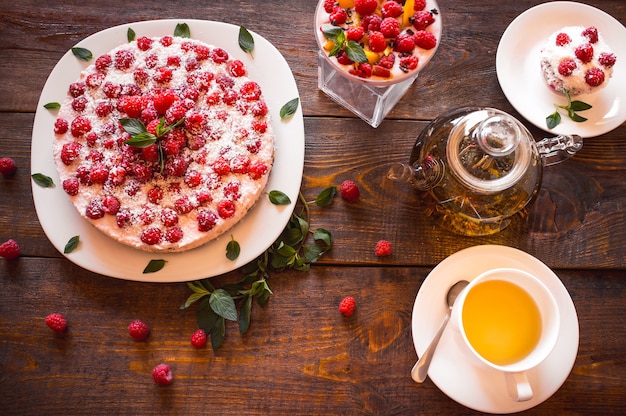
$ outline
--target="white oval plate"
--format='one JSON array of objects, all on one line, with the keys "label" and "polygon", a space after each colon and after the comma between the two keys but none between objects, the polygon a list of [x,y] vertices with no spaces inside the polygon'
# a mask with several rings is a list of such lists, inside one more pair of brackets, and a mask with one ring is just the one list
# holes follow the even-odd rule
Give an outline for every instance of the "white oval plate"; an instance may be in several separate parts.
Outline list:
[{"label": "white oval plate", "polygon": [[579,337],[578,319],[574,305],[564,285],[551,269],[534,257],[518,249],[496,245],[481,245],[462,250],[446,258],[434,268],[424,281],[416,297],[412,318],[412,335],[417,355],[421,356],[444,318],[448,310],[445,299],[448,288],[457,281],[462,279],[470,281],[481,273],[493,268],[510,267],[527,271],[541,280],[553,294],[557,302],[562,322],[557,342],[553,350],[544,362],[527,373],[535,396],[529,401],[515,402],[508,395],[503,374],[479,362],[465,347],[460,333],[449,325],[444,332],[430,365],[428,375],[435,385],[451,398],[461,404],[477,411],[492,413],[512,413],[522,411],[538,405],[554,394],[567,378],[574,364],[578,349]]},{"label": "white oval plate", "polygon": [[[608,132],[621,125],[626,119],[626,41],[626,28],[618,21],[607,13],[591,6],[574,2],[558,1],[541,4],[530,9],[519,15],[506,29],[499,43],[496,58],[496,69],[499,82],[504,93],[511,104],[520,114],[537,127],[553,134],[577,134],[585,138],[598,136]],[[542,46],[548,37],[554,32],[565,26],[595,26],[617,57],[613,74],[606,87],[596,93],[577,96],[573,99],[580,100],[592,105],[592,109],[578,113],[589,120],[580,123],[572,121],[565,113],[561,113],[561,123],[552,130],[547,128],[546,117],[555,111],[554,104],[567,105],[567,99],[563,95],[556,93],[546,86],[541,72],[539,55]]]},{"label": "white oval plate", "polygon": [[[70,50],[60,59],[47,80],[39,100],[33,128],[31,159],[31,173],[41,173],[53,178],[56,186],[52,188],[43,188],[34,183],[32,187],[36,211],[44,231],[56,249],[62,253],[71,236],[80,236],[80,246],[65,257],[74,263],[88,270],[107,276],[137,281],[160,282],[190,281],[214,276],[234,270],[253,260],[267,249],[278,237],[288,222],[298,197],[304,165],[304,128],[301,105],[291,119],[281,121],[279,111],[284,104],[299,96],[295,80],[287,62],[274,46],[258,34],[251,32],[255,42],[253,56],[244,52],[238,45],[239,27],[226,23],[197,20],[175,20],[171,19],[130,23],[104,30],[86,38],[76,45],[90,50],[95,58],[126,42],[128,29],[133,28],[137,37],[173,35],[177,24],[186,23],[190,26],[191,37],[225,49],[233,58],[242,60],[246,64],[249,77],[260,84],[273,119],[272,124],[276,136],[274,164],[265,191],[279,190],[288,195],[292,202],[290,206],[274,206],[265,194],[237,225],[221,237],[193,250],[179,253],[149,253],[120,244],[99,231],[79,215],[62,189],[52,155],[53,126],[56,119],[56,112],[45,109],[43,105],[50,102],[62,102],[69,86],[90,63],[78,60]],[[226,246],[232,235],[241,247],[241,253],[234,262],[226,258]],[[167,260],[165,267],[156,273],[143,274],[143,270],[152,258]]]}]

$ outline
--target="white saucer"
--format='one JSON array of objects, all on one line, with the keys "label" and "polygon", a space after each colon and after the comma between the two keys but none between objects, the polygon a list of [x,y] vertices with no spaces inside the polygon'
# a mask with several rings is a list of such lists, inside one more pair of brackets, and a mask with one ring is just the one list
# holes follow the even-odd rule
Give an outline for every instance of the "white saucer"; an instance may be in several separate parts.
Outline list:
[{"label": "white saucer", "polygon": [[423,282],[415,301],[412,318],[412,331],[415,348],[419,357],[423,353],[444,318],[448,308],[445,302],[445,296],[448,288],[457,281],[463,279],[470,281],[479,274],[489,269],[501,267],[512,267],[527,271],[538,277],[554,294],[561,314],[562,324],[555,348],[543,363],[527,374],[534,391],[534,398],[525,402],[516,402],[509,398],[502,374],[480,363],[465,348],[460,334],[449,325],[444,332],[430,366],[428,375],[435,385],[451,398],[461,404],[478,411],[490,413],[509,413],[522,411],[540,404],[556,392],[567,378],[574,364],[578,350],[579,336],[578,320],[574,305],[565,287],[551,269],[534,257],[520,250],[504,246],[492,245],[481,245],[462,250],[448,257],[435,267]]},{"label": "white saucer", "polygon": [[[588,5],[574,2],[559,1],[541,4],[529,9],[516,17],[503,34],[496,53],[496,70],[499,82],[505,95],[513,107],[530,122],[539,128],[553,134],[577,134],[585,138],[598,136],[608,132],[621,125],[626,119],[626,41],[626,28],[617,20],[603,11]],[[617,57],[613,75],[605,88],[593,94],[576,96],[575,99],[590,103],[594,108],[580,113],[587,121],[578,124],[562,113],[561,123],[552,130],[547,129],[546,118],[555,111],[554,104],[567,105],[567,100],[563,95],[555,93],[546,85],[541,73],[539,55],[542,45],[552,33],[564,26],[595,26]]]}]

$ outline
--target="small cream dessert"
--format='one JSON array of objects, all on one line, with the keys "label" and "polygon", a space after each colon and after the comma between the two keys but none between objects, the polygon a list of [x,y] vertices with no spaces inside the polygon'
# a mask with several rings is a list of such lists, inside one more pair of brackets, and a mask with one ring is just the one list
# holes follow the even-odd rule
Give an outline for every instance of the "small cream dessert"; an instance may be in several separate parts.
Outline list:
[{"label": "small cream dessert", "polygon": [[613,73],[613,67],[616,61],[616,57],[595,27],[570,26],[562,28],[550,35],[540,52],[540,63],[543,76],[548,86],[558,93],[567,94],[571,96],[593,93],[605,87]]},{"label": "small cream dessert", "polygon": [[230,58],[226,50],[193,39],[169,36],[144,37],[118,47],[99,57],[81,73],[77,81],[70,85],[54,127],[54,158],[63,188],[80,214],[101,231],[118,242],[147,251],[177,252],[197,247],[225,233],[238,222],[262,195],[273,163],[274,139],[270,115],[259,84],[247,77],[247,69],[242,61]]}]

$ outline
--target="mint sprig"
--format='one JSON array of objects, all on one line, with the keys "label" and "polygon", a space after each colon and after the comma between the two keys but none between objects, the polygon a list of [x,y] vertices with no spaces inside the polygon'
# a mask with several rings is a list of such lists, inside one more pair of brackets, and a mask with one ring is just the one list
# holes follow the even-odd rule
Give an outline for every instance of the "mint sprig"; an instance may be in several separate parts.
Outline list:
[{"label": "mint sprig", "polygon": [[329,24],[322,25],[322,30],[327,39],[335,43],[328,56],[335,56],[342,50],[345,52],[349,59],[355,62],[363,63],[368,61],[367,57],[361,45],[354,41],[346,40],[346,35],[344,30],[340,27]]},{"label": "mint sprig", "polygon": [[156,143],[158,150],[160,170],[162,174],[164,167],[164,153],[161,146],[161,142],[159,139],[165,135],[174,128],[184,123],[184,118],[182,118],[175,123],[168,125],[165,124],[165,118],[162,117],[155,129],[156,135],[148,132],[146,127],[141,120],[130,118],[123,118],[119,119],[120,124],[122,125],[124,129],[131,137],[130,139],[126,140],[125,144],[139,148],[146,148]]},{"label": "mint sprig", "polygon": [[561,117],[560,110],[565,110],[568,116],[572,121],[577,122],[583,122],[588,120],[588,119],[576,113],[579,111],[583,111],[591,109],[593,107],[591,105],[582,101],[576,100],[572,101],[570,96],[567,91],[565,94],[568,101],[568,105],[559,105],[555,104],[555,112],[546,117],[546,122],[548,129],[552,129],[559,125],[561,121]]}]

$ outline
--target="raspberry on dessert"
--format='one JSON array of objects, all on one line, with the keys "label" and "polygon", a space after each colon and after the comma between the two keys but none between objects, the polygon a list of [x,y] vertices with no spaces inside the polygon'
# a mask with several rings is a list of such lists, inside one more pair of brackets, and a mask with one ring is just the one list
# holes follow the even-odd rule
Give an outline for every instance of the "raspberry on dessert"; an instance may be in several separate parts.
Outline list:
[{"label": "raspberry on dessert", "polygon": [[142,37],[137,38],[137,46],[140,50],[145,51],[149,50],[152,46],[153,41],[151,38],[144,36],[140,36]]},{"label": "raspberry on dessert", "polygon": [[197,329],[192,335],[190,340],[192,345],[196,348],[202,348],[206,345],[207,341],[207,337],[206,332],[202,329]]},{"label": "raspberry on dessert", "polygon": [[88,118],[81,116],[77,116],[71,123],[71,132],[74,137],[78,138],[87,133],[91,130],[91,123]]},{"label": "raspberry on dessert", "polygon": [[354,0],[354,7],[356,12],[363,16],[373,14],[378,6],[378,0]]},{"label": "raspberry on dessert", "polygon": [[590,43],[594,44],[598,42],[599,38],[598,32],[596,27],[592,26],[591,27],[587,27],[582,33],[583,36],[587,38]]},{"label": "raspberry on dessert", "polygon": [[154,245],[159,244],[162,240],[162,233],[160,229],[156,228],[148,228],[142,232],[140,238],[142,242],[148,245]]},{"label": "raspberry on dessert", "polygon": [[64,144],[61,151],[61,159],[64,164],[69,165],[71,164],[80,157],[80,150],[83,146],[77,142],[70,142]]},{"label": "raspberry on dessert", "polygon": [[67,132],[69,128],[69,123],[64,119],[59,118],[55,121],[54,128],[54,132],[57,134],[63,134]]},{"label": "raspberry on dessert", "polygon": [[348,15],[345,9],[341,8],[340,6],[336,6],[333,10],[329,17],[331,24],[336,25],[334,26],[339,26],[345,23],[348,17]]},{"label": "raspberry on dessert", "polygon": [[347,296],[340,302],[339,307],[339,312],[344,315],[344,316],[349,317],[353,314],[355,310],[356,304],[355,298],[350,296]]},{"label": "raspberry on dessert", "polygon": [[79,183],[78,179],[74,178],[68,178],[63,181],[62,184],[63,189],[68,195],[73,196],[77,195],[79,190]]},{"label": "raspberry on dessert", "polygon": [[176,227],[169,228],[166,230],[165,235],[165,240],[172,244],[177,242],[181,240],[183,237],[183,230],[178,226],[174,226]]},{"label": "raspberry on dessert", "polygon": [[420,30],[414,34],[413,39],[416,45],[421,48],[427,50],[433,49],[437,44],[437,40],[435,36],[430,32],[424,30]]},{"label": "raspberry on dessert", "polygon": [[576,62],[572,59],[565,59],[559,63],[558,70],[559,74],[563,76],[568,76],[572,74],[573,72],[577,67],[577,66]]},{"label": "raspberry on dessert", "polygon": [[103,203],[103,209],[106,214],[112,215],[116,215],[120,208],[120,203],[119,201],[116,197],[109,195],[104,198]]},{"label": "raspberry on dessert", "polygon": [[211,60],[212,60],[216,63],[222,63],[226,62],[229,58],[228,54],[224,49],[220,48],[215,48],[211,50],[210,55]]},{"label": "raspberry on dessert", "polygon": [[17,242],[12,239],[10,239],[0,245],[0,257],[10,260],[10,259],[14,259],[20,256],[20,248]]},{"label": "raspberry on dessert", "polygon": [[616,57],[613,53],[601,52],[598,58],[598,62],[603,66],[606,68],[612,68],[616,61]]},{"label": "raspberry on dessert", "polygon": [[340,186],[340,194],[342,198],[348,202],[355,202],[359,199],[360,195],[360,191],[358,185],[353,181],[349,180],[345,180]]},{"label": "raspberry on dessert", "polygon": [[560,32],[562,33],[557,34],[556,39],[556,45],[559,46],[563,46],[569,44],[572,40],[570,36],[568,34],[564,33]]},{"label": "raspberry on dessert", "polygon": [[362,21],[362,26],[366,32],[379,31],[380,29],[380,25],[382,21],[382,17],[376,14],[371,14],[366,16],[365,16]]},{"label": "raspberry on dessert", "polygon": [[394,48],[396,52],[403,53],[411,53],[416,46],[414,38],[410,34],[406,33],[401,33],[396,39]]},{"label": "raspberry on dessert", "polygon": [[426,0],[414,0],[414,11],[419,11],[423,10],[426,6]]},{"label": "raspberry on dessert", "polygon": [[333,11],[336,4],[336,0],[324,0],[323,6],[325,11],[330,14]]},{"label": "raspberry on dessert", "polygon": [[393,18],[399,17],[403,12],[403,8],[401,4],[393,0],[387,0],[382,4],[381,9],[381,13],[384,18],[390,17]]},{"label": "raspberry on dessert", "polygon": [[120,70],[129,69],[135,60],[135,56],[131,51],[124,49],[118,50],[115,54],[113,62],[115,67]]},{"label": "raspberry on dessert", "polygon": [[150,333],[150,329],[148,325],[144,322],[140,320],[133,320],[128,327],[128,332],[131,337],[135,340],[140,341],[146,339]]},{"label": "raspberry on dessert", "polygon": [[51,329],[56,332],[65,332],[67,329],[67,322],[63,315],[59,313],[53,313],[45,317],[45,322],[47,326]]},{"label": "raspberry on dessert", "polygon": [[352,26],[347,29],[346,36],[347,40],[349,40],[357,42],[361,40],[365,33],[365,29],[361,26]]},{"label": "raspberry on dessert", "polygon": [[11,158],[7,157],[2,157],[4,158],[0,158],[0,174],[1,174],[6,178],[14,175],[16,171],[16,165],[15,161]]},{"label": "raspberry on dessert", "polygon": [[605,74],[603,70],[599,68],[595,67],[588,70],[585,74],[585,80],[587,84],[593,87],[599,86],[604,82],[605,78]]},{"label": "raspberry on dessert", "polygon": [[380,240],[376,243],[375,248],[375,255],[379,257],[391,256],[392,252],[392,248],[390,243],[386,240]]},{"label": "raspberry on dessert", "polygon": [[415,29],[419,30],[423,30],[430,26],[435,21],[433,16],[431,12],[423,10],[421,11],[416,11],[413,18],[413,25]]},{"label": "raspberry on dessert", "polygon": [[398,22],[395,18],[391,17],[385,17],[382,21],[380,25],[380,31],[384,36],[386,38],[394,38],[398,36],[400,32],[400,26]]},{"label": "raspberry on dessert", "polygon": [[197,216],[198,228],[199,231],[204,232],[210,231],[217,223],[217,216],[213,212],[207,211],[200,211]]},{"label": "raspberry on dessert", "polygon": [[223,200],[219,202],[218,207],[218,213],[221,218],[228,218],[232,217],[235,213],[235,205],[232,201],[228,200]]},{"label": "raspberry on dessert", "polygon": [[368,42],[369,49],[373,52],[382,52],[386,49],[387,45],[385,38],[382,32],[377,31],[373,31],[369,33]]},{"label": "raspberry on dessert", "polygon": [[173,376],[168,365],[164,364],[158,364],[152,371],[152,376],[156,384],[163,386],[171,384],[173,380]]},{"label": "raspberry on dessert", "polygon": [[590,43],[586,43],[577,47],[575,50],[575,56],[579,59],[584,63],[588,63],[589,62],[593,59],[594,51],[593,47]]}]

